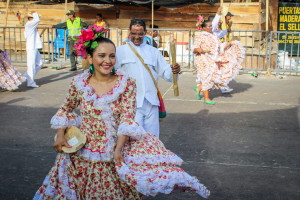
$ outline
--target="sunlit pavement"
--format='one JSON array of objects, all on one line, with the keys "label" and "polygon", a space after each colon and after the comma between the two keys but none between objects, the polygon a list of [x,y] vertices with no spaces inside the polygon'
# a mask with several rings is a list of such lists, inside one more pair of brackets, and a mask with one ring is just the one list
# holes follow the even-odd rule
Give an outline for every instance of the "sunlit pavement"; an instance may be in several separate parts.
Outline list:
[{"label": "sunlit pavement", "polygon": [[[195,76],[190,72],[184,72],[180,77],[179,84],[180,96],[176,98],[173,94],[172,84],[162,81],[158,82],[164,97],[168,116],[161,124],[160,138],[168,149],[172,150],[184,160],[182,168],[192,175],[196,177],[211,190],[211,199],[223,200],[286,199],[300,199],[300,138],[299,121],[300,77],[287,77],[280,79],[273,77],[260,76],[256,79],[249,74],[239,75],[229,86],[235,90],[230,94],[222,95],[218,89],[211,92],[211,97],[217,105],[205,105],[202,100],[197,100],[193,87],[195,86]],[[52,147],[55,130],[50,129],[49,121],[63,101],[67,92],[70,81],[76,73],[71,73],[66,69],[58,70],[46,68],[37,73],[36,81],[40,88],[30,89],[24,84],[16,91],[12,92],[1,90],[0,95],[0,137],[1,162],[0,169],[0,199],[31,199],[52,166],[56,155]],[[146,198],[164,200],[203,199],[192,192],[178,194],[164,195],[160,194],[155,197]],[[18,65],[18,71],[25,72],[26,68]]]}]

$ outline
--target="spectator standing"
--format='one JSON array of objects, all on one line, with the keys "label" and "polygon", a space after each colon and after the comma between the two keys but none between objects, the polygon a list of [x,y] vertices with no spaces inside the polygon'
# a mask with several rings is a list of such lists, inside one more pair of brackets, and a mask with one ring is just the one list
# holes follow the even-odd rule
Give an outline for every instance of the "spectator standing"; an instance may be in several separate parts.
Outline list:
[{"label": "spectator standing", "polygon": [[232,16],[235,16],[230,12],[228,12],[225,17],[225,23],[222,24],[221,27],[222,30],[227,30],[227,36],[226,34],[225,39],[223,36],[222,42],[226,42],[224,41],[230,42],[232,40],[231,36],[230,32],[231,34],[231,31],[232,21],[230,21]]},{"label": "spectator standing", "polygon": [[37,30],[37,27],[40,21],[39,15],[35,12],[32,13],[27,16],[28,20],[28,21],[25,26],[24,36],[26,40],[27,63],[27,71],[24,75],[27,79],[27,87],[35,87],[33,88],[39,87],[34,80],[34,78],[36,74],[41,68],[43,64],[43,62],[41,56],[38,49],[42,49],[42,42],[39,34]]},{"label": "spectator standing", "polygon": [[82,27],[83,28],[88,28],[88,25],[84,22],[83,22],[81,18],[75,16],[75,12],[73,10],[69,10],[66,14],[68,18],[66,21],[66,22],[59,24],[51,26],[50,28],[65,29],[67,28],[68,30],[68,47],[70,55],[71,67],[70,71],[77,71],[76,61],[77,57],[76,51],[73,46],[75,45],[75,43],[78,39],[78,38],[81,34]]},{"label": "spectator standing", "polygon": [[104,21],[101,13],[98,13],[96,16],[96,20],[95,25],[97,26],[101,26],[105,28],[109,27],[107,26],[109,25],[105,22],[107,21]]}]

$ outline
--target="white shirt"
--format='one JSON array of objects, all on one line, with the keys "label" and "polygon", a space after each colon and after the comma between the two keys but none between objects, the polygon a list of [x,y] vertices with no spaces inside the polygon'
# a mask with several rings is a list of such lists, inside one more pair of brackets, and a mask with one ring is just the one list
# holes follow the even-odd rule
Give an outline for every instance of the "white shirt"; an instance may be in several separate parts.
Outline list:
[{"label": "white shirt", "polygon": [[217,34],[220,39],[224,37],[227,33],[227,29],[219,31],[218,28],[218,23],[220,19],[221,16],[217,14],[216,15],[213,20],[212,23],[212,32]]},{"label": "white shirt", "polygon": [[33,13],[33,20],[27,22],[25,26],[24,36],[26,40],[26,50],[33,50],[42,48],[42,42],[39,34],[37,30],[37,27],[40,21],[39,16],[37,13]]},{"label": "white shirt", "polygon": [[[137,88],[137,107],[140,108],[143,106],[144,99],[146,99],[153,105],[159,106],[159,102],[157,94],[157,90],[149,73],[139,59],[132,50],[128,44],[120,46],[116,48],[116,68],[121,67],[128,73],[128,75],[136,80]],[[130,40],[130,43],[136,50],[144,60],[145,64],[147,64],[151,71],[156,81],[158,81],[159,76],[160,76],[167,81],[172,82],[173,80],[173,75],[172,70],[170,66],[166,61],[159,50],[145,43],[145,41],[139,46],[134,45]]]}]

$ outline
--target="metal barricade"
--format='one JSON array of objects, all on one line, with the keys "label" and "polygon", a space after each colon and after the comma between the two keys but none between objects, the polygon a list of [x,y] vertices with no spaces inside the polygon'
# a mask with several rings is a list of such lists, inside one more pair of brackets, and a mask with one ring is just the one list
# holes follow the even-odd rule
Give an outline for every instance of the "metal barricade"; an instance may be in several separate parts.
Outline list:
[{"label": "metal barricade", "polygon": [[[1,33],[0,37],[2,38],[0,42],[0,48],[4,50],[9,51],[10,58],[12,62],[22,63],[27,61],[26,46],[26,40],[24,36],[24,32],[25,28],[23,27],[0,27]],[[47,27],[38,27],[37,29],[40,35],[42,43],[42,49],[39,49],[43,60],[48,63],[56,61],[55,54],[55,48],[56,44],[54,44],[57,37],[53,34],[55,29],[50,29]],[[63,53],[64,60],[66,61],[66,50]],[[66,40],[64,39],[65,43],[63,48],[66,49]],[[65,32],[62,38],[66,38]],[[58,53],[59,57],[61,53]]]},{"label": "metal barricade", "polygon": [[[175,42],[176,52],[176,62],[180,64],[181,66],[186,67],[190,67],[190,59],[191,61],[190,55],[191,57],[190,48],[190,30],[186,29],[179,29],[181,30],[175,29],[152,29],[156,31],[157,31],[158,37],[159,37],[158,44],[158,49],[170,64],[172,60],[172,56],[170,50],[170,46],[171,42]],[[151,35],[148,36],[151,38]]]},{"label": "metal barricade", "polygon": [[[245,59],[242,65],[244,72],[259,71],[292,72],[299,73],[299,68],[300,64],[299,59],[300,32],[291,32],[273,31],[269,33],[265,31],[238,30],[231,33],[233,40],[239,40],[245,48],[246,52]],[[195,69],[195,65],[194,60],[195,56],[191,49],[195,39],[201,32],[197,30],[181,29],[152,29],[158,33],[158,38],[156,38],[156,42],[158,41],[157,47],[168,62],[171,62],[170,42],[175,42],[176,46],[176,61],[184,68],[191,68]],[[69,63],[68,57],[67,30],[58,29],[50,29],[46,27],[39,27],[38,30],[41,36],[43,47],[41,51],[42,57],[45,63],[52,63],[56,65],[61,65],[58,68],[65,64]],[[24,27],[0,27],[0,48],[10,51],[10,57],[12,62],[26,62],[26,42],[24,36]],[[113,41],[117,47],[129,41],[129,30],[125,28],[111,28],[104,36]],[[146,35],[151,43],[152,34]],[[77,59],[80,63],[80,58]]]},{"label": "metal barricade", "polygon": [[300,32],[293,32],[275,31],[271,31],[270,33],[270,37],[269,42],[270,40],[269,49],[269,67],[270,71],[273,71],[277,73],[287,72],[291,73],[295,73],[295,75],[299,75],[297,74],[300,73],[300,62],[299,58],[300,44]]},{"label": "metal barricade", "polygon": [[232,31],[232,40],[239,40],[245,49],[245,59],[242,65],[244,71],[260,71],[267,70],[268,57],[268,38],[267,31],[244,30],[240,30],[236,31]]},{"label": "metal barricade", "polygon": [[[151,31],[157,31],[157,36],[153,39],[156,43],[158,49],[162,54],[167,61],[171,62],[170,42],[174,42],[176,45],[176,62],[183,66],[188,67],[189,67],[190,63],[190,54],[191,56],[190,49],[190,30],[179,29],[159,29],[153,28],[155,29],[148,29],[149,32],[145,35],[144,40],[149,44],[153,46],[154,44],[153,40],[152,39],[152,35]],[[120,45],[125,44],[125,43],[130,41],[130,37],[129,30],[127,29],[121,28],[123,29],[120,29],[119,39],[120,43],[117,44]]]}]

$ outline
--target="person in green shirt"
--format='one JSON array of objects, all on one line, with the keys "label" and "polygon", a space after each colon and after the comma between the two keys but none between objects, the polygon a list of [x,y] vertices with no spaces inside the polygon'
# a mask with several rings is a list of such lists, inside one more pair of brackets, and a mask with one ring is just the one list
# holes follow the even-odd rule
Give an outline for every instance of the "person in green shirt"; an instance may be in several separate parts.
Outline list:
[{"label": "person in green shirt", "polygon": [[75,12],[73,10],[69,10],[66,14],[68,18],[66,21],[66,22],[59,24],[51,26],[50,28],[63,29],[68,29],[68,47],[70,55],[71,67],[70,71],[76,71],[77,69],[76,64],[76,60],[77,56],[76,51],[73,46],[75,45],[75,43],[78,39],[78,38],[81,34],[81,29],[84,28],[88,28],[88,24],[84,23],[81,18],[75,16]]}]

